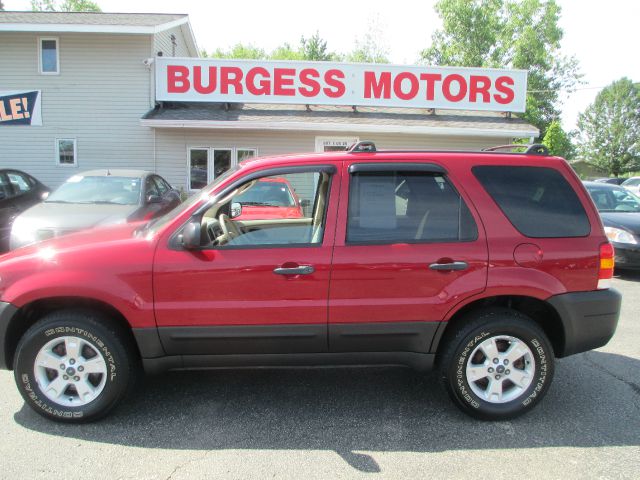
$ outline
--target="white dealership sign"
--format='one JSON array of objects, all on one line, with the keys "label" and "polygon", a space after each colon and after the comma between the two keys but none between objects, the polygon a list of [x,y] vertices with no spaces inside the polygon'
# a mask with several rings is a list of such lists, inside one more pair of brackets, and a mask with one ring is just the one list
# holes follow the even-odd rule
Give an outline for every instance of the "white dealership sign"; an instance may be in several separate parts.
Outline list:
[{"label": "white dealership sign", "polygon": [[405,66],[394,65],[341,63],[203,59],[157,57],[155,61],[156,89],[156,101],[305,104],[427,108],[525,112],[527,72],[522,70],[509,70],[453,67]]}]

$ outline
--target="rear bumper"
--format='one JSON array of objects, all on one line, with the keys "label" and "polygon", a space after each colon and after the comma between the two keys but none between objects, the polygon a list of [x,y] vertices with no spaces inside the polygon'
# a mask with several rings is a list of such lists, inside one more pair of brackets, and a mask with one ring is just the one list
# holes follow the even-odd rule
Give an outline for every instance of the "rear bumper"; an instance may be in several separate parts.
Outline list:
[{"label": "rear bumper", "polygon": [[556,310],[560,316],[564,331],[564,344],[560,351],[555,353],[557,357],[564,357],[603,346],[610,340],[615,332],[619,317],[622,298],[618,290],[610,289],[585,292],[568,293],[551,297],[548,301]]},{"label": "rear bumper", "polygon": [[10,360],[8,357],[7,346],[7,335],[9,328],[10,322],[18,308],[11,304],[6,302],[0,302],[0,369],[11,369]]}]

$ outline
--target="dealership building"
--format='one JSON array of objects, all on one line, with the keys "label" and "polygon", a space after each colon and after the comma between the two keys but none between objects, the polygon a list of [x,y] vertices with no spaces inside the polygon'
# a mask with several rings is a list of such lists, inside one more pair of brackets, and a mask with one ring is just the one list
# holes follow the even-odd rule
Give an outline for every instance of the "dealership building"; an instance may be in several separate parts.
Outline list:
[{"label": "dealership building", "polygon": [[187,15],[38,12],[0,12],[0,168],[16,168],[26,171],[53,188],[73,174],[96,168],[136,168],[154,171],[185,192],[197,189],[247,157],[317,151],[340,150],[357,140],[372,140],[382,149],[474,150],[538,136],[538,130],[516,116],[525,109],[526,71],[368,65],[316,62],[275,62],[202,59]]}]

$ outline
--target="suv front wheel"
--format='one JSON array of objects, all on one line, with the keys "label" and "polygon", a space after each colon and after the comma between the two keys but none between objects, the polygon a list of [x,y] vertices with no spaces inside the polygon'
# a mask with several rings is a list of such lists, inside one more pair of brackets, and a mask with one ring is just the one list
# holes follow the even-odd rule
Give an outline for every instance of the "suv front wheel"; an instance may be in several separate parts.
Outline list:
[{"label": "suv front wheel", "polygon": [[85,310],[59,310],[44,316],[25,333],[17,347],[14,365],[15,380],[24,399],[35,411],[48,418],[61,422],[78,423],[95,420],[107,414],[124,396],[127,391],[134,383],[134,375],[137,369],[132,347],[126,336],[110,326],[109,318],[97,312]]},{"label": "suv front wheel", "polygon": [[545,395],[550,385],[554,370],[554,354],[549,341],[543,331],[533,320],[519,312],[508,309],[486,309],[468,316],[464,326],[446,341],[439,361],[440,375],[447,391],[459,408],[474,417],[487,420],[505,420],[521,415],[533,408]]}]

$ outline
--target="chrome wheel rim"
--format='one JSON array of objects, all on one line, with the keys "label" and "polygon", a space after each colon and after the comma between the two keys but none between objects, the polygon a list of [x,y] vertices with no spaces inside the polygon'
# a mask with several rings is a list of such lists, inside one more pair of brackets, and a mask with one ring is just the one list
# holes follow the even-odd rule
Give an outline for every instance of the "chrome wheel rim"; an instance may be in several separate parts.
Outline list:
[{"label": "chrome wheel rim", "polygon": [[77,407],[86,405],[96,399],[102,392],[105,386],[107,377],[107,365],[104,357],[94,345],[78,337],[70,336],[64,336],[51,340],[40,349],[36,357],[34,365],[34,374],[36,382],[44,395],[51,401],[61,406],[68,407]]},{"label": "chrome wheel rim", "polygon": [[535,364],[532,351],[522,340],[511,336],[501,335],[488,338],[475,347],[468,359],[466,369],[466,380],[474,394],[486,402],[497,404],[505,403],[515,400],[525,393],[533,381],[535,373]]}]

